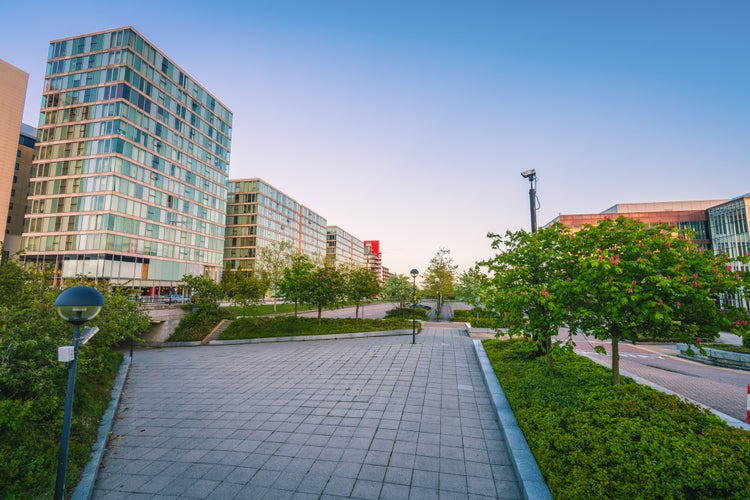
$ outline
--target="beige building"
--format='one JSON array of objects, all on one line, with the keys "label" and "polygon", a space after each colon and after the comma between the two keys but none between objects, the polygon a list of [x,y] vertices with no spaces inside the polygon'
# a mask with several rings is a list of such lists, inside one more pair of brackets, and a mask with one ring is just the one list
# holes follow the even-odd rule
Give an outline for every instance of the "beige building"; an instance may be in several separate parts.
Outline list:
[{"label": "beige building", "polygon": [[0,242],[4,243],[8,233],[8,224],[12,217],[9,213],[14,177],[18,180],[16,169],[21,153],[19,146],[19,140],[28,79],[28,74],[23,71],[0,59]]},{"label": "beige building", "polygon": [[259,178],[229,180],[229,190],[227,202],[226,235],[224,255],[225,265],[232,270],[253,268],[256,259],[262,249],[271,247],[275,244],[286,243],[292,249],[310,257],[315,260],[323,260],[326,255],[326,219]]},{"label": "beige building", "polygon": [[355,237],[346,231],[337,226],[327,226],[326,260],[327,264],[337,266],[348,266],[363,267],[365,263],[364,250],[364,245],[363,241]]}]

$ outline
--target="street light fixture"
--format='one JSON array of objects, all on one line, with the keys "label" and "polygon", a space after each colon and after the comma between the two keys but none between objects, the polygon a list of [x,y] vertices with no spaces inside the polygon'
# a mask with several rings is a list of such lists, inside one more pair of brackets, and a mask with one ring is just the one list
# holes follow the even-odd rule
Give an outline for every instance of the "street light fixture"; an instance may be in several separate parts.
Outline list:
[{"label": "street light fixture", "polygon": [[[64,499],[67,460],[76,372],[78,349],[81,338],[80,328],[82,324],[92,319],[99,314],[104,304],[104,298],[98,290],[85,286],[76,286],[63,291],[55,300],[54,305],[60,317],[67,322],[74,325],[72,353],[70,353],[70,348],[60,348],[58,359],[71,362],[68,368],[68,376],[62,433],[59,451],[55,493],[55,499],[60,500]],[[63,359],[64,353],[68,353],[67,357]]]},{"label": "street light fixture", "polygon": [[536,212],[537,208],[536,195],[536,173],[535,169],[530,169],[525,171],[521,172],[521,176],[529,180],[530,184],[529,197],[530,203],[531,225],[531,232],[534,233],[537,231],[537,227]]},{"label": "street light fixture", "polygon": [[415,344],[416,324],[416,278],[419,273],[417,269],[413,269],[409,272],[413,279],[413,302],[412,306],[413,310],[413,323],[412,340],[412,344]]}]

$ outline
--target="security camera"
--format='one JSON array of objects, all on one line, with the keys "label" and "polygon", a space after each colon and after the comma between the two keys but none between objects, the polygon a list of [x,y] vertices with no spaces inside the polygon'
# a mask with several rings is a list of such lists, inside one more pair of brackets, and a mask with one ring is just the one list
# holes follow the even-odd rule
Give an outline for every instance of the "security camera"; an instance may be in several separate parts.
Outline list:
[{"label": "security camera", "polygon": [[536,169],[531,169],[521,172],[522,177],[526,178],[530,178],[534,177],[536,173],[535,170]]}]

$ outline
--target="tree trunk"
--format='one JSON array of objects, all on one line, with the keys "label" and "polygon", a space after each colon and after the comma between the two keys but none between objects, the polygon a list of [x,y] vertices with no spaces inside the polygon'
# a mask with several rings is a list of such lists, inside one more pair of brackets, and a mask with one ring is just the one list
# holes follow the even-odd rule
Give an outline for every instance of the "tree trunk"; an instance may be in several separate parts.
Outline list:
[{"label": "tree trunk", "polygon": [[360,306],[358,301],[356,304],[355,315],[355,319],[359,319],[359,310]]},{"label": "tree trunk", "polygon": [[319,319],[320,320],[322,316],[322,306],[318,306],[318,312],[317,319]]},{"label": "tree trunk", "polygon": [[294,305],[294,314],[295,318],[297,317],[298,313],[298,302],[299,301],[295,300]]},{"label": "tree trunk", "polygon": [[620,381],[619,360],[619,334],[614,332],[611,334],[612,364],[612,386],[619,385]]},{"label": "tree trunk", "polygon": [[274,296],[273,298],[274,312],[275,314],[277,311],[277,297]]}]

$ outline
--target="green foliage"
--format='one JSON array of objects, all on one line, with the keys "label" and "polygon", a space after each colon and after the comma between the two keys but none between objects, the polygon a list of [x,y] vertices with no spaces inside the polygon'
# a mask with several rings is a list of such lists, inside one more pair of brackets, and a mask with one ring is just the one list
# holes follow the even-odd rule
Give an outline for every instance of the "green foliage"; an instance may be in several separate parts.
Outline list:
[{"label": "green foliage", "polygon": [[[404,307],[402,308],[396,308],[388,310],[385,315],[385,318],[398,318],[411,319],[415,315],[417,320],[429,321],[428,313],[425,309],[417,307],[415,310],[411,307]],[[416,311],[416,314],[413,312]]]},{"label": "green foliage", "polygon": [[[57,347],[72,344],[73,327],[57,316],[53,303],[61,290],[49,287],[44,276],[24,270],[13,262],[7,262],[0,267],[0,458],[0,498],[36,498],[51,497],[54,488],[57,453],[61,431],[67,378],[67,365],[57,361]],[[124,340],[137,337],[150,326],[148,317],[135,302],[128,300],[124,291],[110,291],[106,283],[100,283],[99,289],[105,300],[102,312],[86,326],[99,326],[100,332],[79,349],[76,386],[72,419],[67,479],[67,487],[73,485],[86,463],[103,414],[109,403],[109,393],[122,357],[113,347]],[[85,284],[91,287],[95,283],[72,280],[67,285]]]},{"label": "green foliage", "polygon": [[344,277],[338,270],[333,267],[323,265],[313,268],[306,280],[302,282],[303,293],[301,299],[302,302],[315,306],[318,312],[318,319],[321,319],[323,309],[331,308],[340,303],[344,294]]},{"label": "green foliage", "polygon": [[304,302],[306,297],[307,289],[310,283],[310,278],[314,265],[306,255],[300,254],[296,254],[291,259],[290,266],[283,268],[283,276],[278,283],[278,295],[288,301],[294,303],[295,307],[295,317],[297,314],[299,302]]},{"label": "green foliage", "polygon": [[211,279],[203,276],[185,275],[182,279],[188,287],[192,289],[191,302],[195,304],[202,309],[206,311],[212,311],[219,308],[218,302],[224,298],[224,292],[220,285]]},{"label": "green foliage", "polygon": [[541,359],[535,357],[532,342],[516,341],[485,341],[483,345],[554,498],[558,499],[605,498],[750,498],[750,432],[730,427],[711,413],[671,395],[667,395],[625,379],[621,385],[611,388],[609,370],[589,360],[564,350],[554,350],[556,372],[550,373]]},{"label": "green foliage", "polygon": [[287,316],[272,318],[268,317],[246,318],[236,319],[220,336],[220,340],[227,340],[306,335],[320,335],[340,333],[349,333],[411,329],[411,321],[404,321],[397,319],[381,319],[324,318],[320,319]]},{"label": "green foliage", "polygon": [[169,338],[169,341],[175,342],[194,341],[199,341],[206,337],[217,325],[223,319],[228,319],[233,317],[232,313],[224,308],[217,308],[204,309],[200,308],[195,308],[188,313],[185,317],[181,319],[175,330]]},{"label": "green foliage", "polygon": [[456,298],[469,304],[476,304],[477,298],[481,301],[484,297],[484,293],[487,288],[488,277],[477,266],[460,273],[458,277],[458,282],[455,287],[455,296]]},{"label": "green foliage", "polygon": [[256,273],[251,270],[245,270],[240,268],[235,271],[226,270],[222,276],[221,287],[225,295],[229,296],[233,303],[246,308],[252,305],[257,305],[261,303],[269,287],[268,280],[259,277]]},{"label": "green foliage", "polygon": [[233,318],[239,316],[259,316],[277,314],[293,313],[296,305],[288,303],[281,303],[277,305],[271,304],[261,304],[248,307],[234,306],[228,306],[220,308]]},{"label": "green foliage", "polygon": [[372,271],[364,267],[355,267],[342,270],[344,283],[343,284],[343,294],[348,301],[354,302],[356,306],[355,317],[359,317],[359,308],[363,300],[374,297],[380,294],[381,288],[375,275]]},{"label": "green foliage", "polygon": [[431,294],[435,292],[438,302],[437,310],[440,310],[444,299],[448,297],[453,297],[456,280],[456,274],[458,267],[449,256],[450,250],[441,248],[430,261],[430,264],[422,277],[422,284],[425,294]]},{"label": "green foliage", "polygon": [[383,289],[383,296],[385,300],[395,303],[401,308],[406,308],[408,303],[412,302],[412,296],[414,289],[414,284],[407,276],[396,274],[388,278],[385,283]]},{"label": "green foliage", "polygon": [[453,310],[453,321],[464,322],[470,323],[472,327],[481,328],[507,328],[507,324],[503,322],[501,318],[489,311],[481,308],[474,308],[470,310]]},{"label": "green foliage", "polygon": [[480,264],[488,269],[492,277],[489,281],[484,298],[487,309],[507,327],[509,335],[525,335],[530,332],[546,354],[549,369],[553,369],[553,361],[551,356],[552,338],[557,335],[559,328],[569,322],[569,310],[566,306],[566,297],[559,289],[569,274],[567,254],[560,249],[567,234],[561,226],[555,225],[533,233],[521,231],[514,233],[508,231],[504,237],[491,234],[493,248],[502,250],[496,257]]}]

